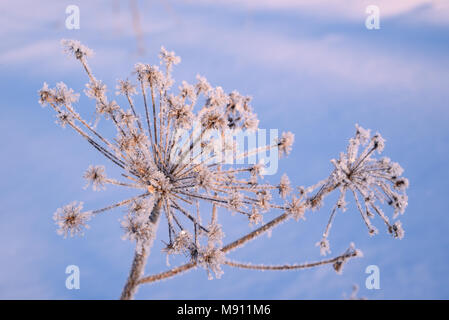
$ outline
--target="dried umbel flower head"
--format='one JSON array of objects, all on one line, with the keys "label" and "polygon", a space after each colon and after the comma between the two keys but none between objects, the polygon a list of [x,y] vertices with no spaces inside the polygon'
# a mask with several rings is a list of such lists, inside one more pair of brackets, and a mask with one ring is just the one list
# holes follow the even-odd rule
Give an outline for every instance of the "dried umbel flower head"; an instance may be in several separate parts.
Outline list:
[{"label": "dried umbel flower head", "polygon": [[132,201],[128,206],[128,213],[121,222],[121,225],[124,232],[122,239],[134,241],[136,242],[136,250],[141,253],[144,249],[147,242],[152,240],[155,235],[155,225],[150,221],[150,216],[154,206],[153,198],[140,198]]},{"label": "dried umbel flower head", "polygon": [[62,44],[66,53],[74,55],[76,59],[82,59],[85,57],[89,57],[93,55],[93,51],[87,47],[80,43],[80,41],[74,40],[63,39],[62,41],[61,39],[61,44]]},{"label": "dried umbel flower head", "polygon": [[171,70],[172,66],[175,65],[179,64],[181,62],[181,58],[177,56],[176,56],[174,51],[167,51],[162,45],[159,57],[161,60],[161,64],[163,64],[164,63],[167,69],[170,70]]},{"label": "dried umbel flower head", "polygon": [[211,280],[213,279],[212,272],[216,278],[220,278],[222,276],[223,272],[220,266],[225,263],[226,259],[225,260],[225,255],[222,250],[213,246],[208,245],[208,246],[199,248],[198,254],[196,262],[208,272],[208,279]]},{"label": "dried umbel flower head", "polygon": [[55,222],[59,227],[58,231],[57,229],[58,234],[62,235],[66,238],[69,234],[72,238],[75,235],[83,235],[83,228],[88,229],[87,221],[89,221],[91,217],[91,212],[82,212],[83,204],[82,202],[79,203],[75,201],[57,210],[52,218],[56,221]]},{"label": "dried umbel flower head", "polygon": [[278,143],[278,145],[281,155],[283,154],[287,155],[291,152],[293,143],[294,141],[294,134],[290,132],[285,132],[287,133],[283,133],[281,138]]},{"label": "dried umbel flower head", "polygon": [[[164,71],[154,65],[139,63],[135,65],[136,83],[129,80],[119,80],[117,86],[118,101],[109,100],[107,86],[95,77],[86,60],[92,51],[77,41],[63,40],[64,48],[81,63],[88,77],[85,94],[95,101],[96,120],[106,119],[115,129],[116,135],[112,137],[102,134],[74,109],[79,96],[60,82],[53,89],[45,83],[39,93],[41,105],[53,108],[61,124],[74,130],[107,159],[121,170],[121,180],[107,177],[103,166],[90,166],[84,176],[95,190],[102,190],[109,185],[133,189],[138,192],[136,196],[115,203],[107,207],[85,213],[81,212],[82,206],[75,202],[58,210],[54,216],[62,235],[79,235],[90,218],[115,208],[126,208],[126,216],[120,221],[124,234],[123,238],[136,242],[136,250],[130,274],[121,296],[124,300],[132,298],[140,284],[161,280],[199,266],[207,270],[209,277],[222,275],[221,265],[225,264],[232,267],[261,270],[295,270],[332,264],[338,272],[345,261],[360,254],[352,247],[343,254],[330,259],[302,264],[267,266],[227,261],[226,254],[267,232],[290,218],[297,220],[305,219],[306,210],[318,208],[326,196],[335,190],[340,190],[340,197],[332,213],[321,247],[322,252],[329,252],[328,232],[337,208],[343,210],[345,206],[344,196],[348,190],[356,197],[357,206],[368,226],[368,215],[373,211],[381,216],[387,224],[389,232],[401,239],[403,232],[400,222],[390,225],[377,203],[385,201],[393,206],[396,213],[403,213],[407,200],[404,191],[409,181],[400,177],[402,168],[386,159],[376,160],[371,157],[374,151],[381,152],[385,142],[378,134],[369,139],[369,132],[358,126],[355,138],[351,139],[347,153],[334,160],[335,169],[329,178],[311,187],[294,190],[287,175],[283,175],[278,183],[259,182],[264,173],[264,164],[226,164],[226,157],[216,157],[230,152],[242,163],[252,155],[268,152],[278,152],[277,157],[291,153],[294,137],[291,132],[285,133],[271,144],[244,151],[239,150],[236,141],[226,139],[230,130],[250,132],[256,130],[259,122],[250,104],[251,98],[234,91],[227,95],[221,87],[213,87],[204,77],[198,76],[195,85],[183,81],[178,91],[173,89],[172,68],[181,61],[174,53],[162,48],[160,56]],[[188,257],[188,263],[159,274],[143,277],[143,270],[151,249],[161,217],[165,218],[168,237],[164,251],[167,255],[182,254]],[[218,221],[218,207],[246,217],[251,224],[261,226],[233,242],[223,245],[224,232]],[[199,206],[208,203],[213,207],[209,215]],[[366,206],[363,210],[356,194],[361,195]],[[358,147],[366,144],[366,148],[359,156]],[[179,138],[187,131],[188,140],[183,141]],[[263,218],[272,219],[263,224]]]},{"label": "dried umbel flower head", "polygon": [[292,192],[292,189],[290,185],[290,181],[287,175],[285,173],[281,178],[280,182],[278,186],[280,196],[284,199]]},{"label": "dried umbel flower head", "polygon": [[[377,215],[381,218],[387,227],[387,231],[395,237],[401,239],[404,233],[400,221],[391,224],[389,219],[381,209],[381,205],[385,203],[394,209],[393,219],[404,213],[408,200],[405,190],[409,184],[406,178],[400,177],[404,171],[399,164],[392,162],[387,158],[376,159],[372,156],[376,153],[380,154],[384,148],[384,140],[378,132],[370,138],[370,132],[357,125],[355,136],[350,139],[346,154],[341,152],[339,160],[330,160],[335,168],[330,177],[318,185],[320,191],[309,200],[309,205],[313,208],[319,207],[325,195],[336,189],[340,191],[340,196],[332,211],[328,224],[319,245],[323,254],[329,251],[327,239],[334,218],[338,209],[344,211],[346,207],[345,197],[348,192],[353,195],[358,210],[371,236],[379,231],[372,225],[371,220]],[[359,153],[360,146],[364,149]]]},{"label": "dried umbel flower head", "polygon": [[107,182],[107,178],[105,172],[105,167],[103,166],[93,166],[91,165],[86,172],[85,171],[84,177],[87,181],[87,183],[86,188],[90,185],[92,185],[94,191],[105,189],[105,185]]}]

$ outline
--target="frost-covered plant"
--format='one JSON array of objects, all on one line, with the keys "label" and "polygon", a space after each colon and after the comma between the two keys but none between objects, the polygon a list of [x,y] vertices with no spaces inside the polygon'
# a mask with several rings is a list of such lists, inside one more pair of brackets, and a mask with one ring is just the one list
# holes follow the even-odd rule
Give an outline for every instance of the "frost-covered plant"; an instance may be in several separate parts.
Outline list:
[{"label": "frost-covered plant", "polygon": [[[115,101],[108,100],[106,86],[94,76],[86,60],[93,52],[76,40],[62,40],[65,50],[80,62],[87,74],[89,80],[84,93],[95,102],[97,121],[102,117],[112,123],[116,130],[116,136],[109,138],[99,132],[94,124],[85,121],[74,107],[80,96],[62,82],[50,89],[46,83],[39,92],[41,105],[50,106],[55,110],[58,124],[72,128],[97,150],[122,170],[122,180],[108,178],[104,166],[90,166],[83,176],[94,190],[103,190],[108,184],[139,190],[136,196],[97,210],[82,212],[82,203],[74,202],[56,211],[54,218],[59,228],[58,233],[71,236],[82,233],[89,220],[98,214],[119,207],[127,208],[127,212],[121,223],[125,238],[136,242],[135,254],[128,279],[121,295],[122,299],[132,299],[139,285],[165,279],[199,266],[207,270],[209,277],[220,277],[223,272],[221,266],[261,270],[294,270],[330,264],[340,273],[346,260],[362,255],[352,244],[342,255],[312,263],[266,266],[230,261],[225,254],[268,232],[289,218],[304,219],[307,210],[315,210],[321,206],[325,197],[335,191],[340,193],[319,246],[323,255],[330,252],[328,239],[330,228],[337,211],[346,209],[345,197],[348,192],[352,195],[370,234],[377,233],[370,220],[377,213],[387,225],[387,231],[397,238],[404,237],[400,221],[391,224],[379,205],[385,202],[394,208],[394,217],[403,213],[407,203],[405,192],[409,181],[401,176],[402,168],[387,158],[375,159],[374,154],[383,152],[384,141],[379,134],[371,136],[369,131],[357,126],[355,136],[350,140],[348,150],[332,162],[335,168],[328,178],[310,187],[293,188],[288,177],[284,174],[278,183],[260,182],[264,167],[262,163],[250,165],[229,165],[217,155],[232,151],[239,160],[261,152],[278,152],[278,156],[290,154],[295,135],[289,132],[285,133],[274,143],[238,154],[235,141],[231,142],[220,139],[230,130],[257,130],[258,120],[250,105],[250,98],[235,92],[226,94],[221,87],[212,87],[204,77],[198,76],[195,85],[182,81],[178,91],[172,89],[174,81],[171,77],[171,70],[181,59],[162,47],[160,55],[161,63],[165,68],[162,72],[158,66],[139,63],[135,65],[136,85],[128,80],[118,80],[116,93],[123,96],[128,106],[124,108]],[[164,251],[168,255],[182,254],[189,256],[187,263],[159,274],[144,276],[144,268],[151,249],[162,213],[168,229],[168,237]],[[247,216],[250,224],[261,226],[229,244],[223,245],[224,233],[218,219],[218,207]],[[200,203],[210,203],[213,207],[207,220],[200,213]],[[179,144],[180,132],[187,131],[192,139]],[[141,113],[133,97],[138,94],[142,102]],[[278,215],[263,223],[266,215],[278,211]],[[198,136],[194,134],[197,122],[201,130]],[[211,130],[219,133],[217,137],[207,135]],[[192,150],[200,150],[198,155],[192,156]]]}]

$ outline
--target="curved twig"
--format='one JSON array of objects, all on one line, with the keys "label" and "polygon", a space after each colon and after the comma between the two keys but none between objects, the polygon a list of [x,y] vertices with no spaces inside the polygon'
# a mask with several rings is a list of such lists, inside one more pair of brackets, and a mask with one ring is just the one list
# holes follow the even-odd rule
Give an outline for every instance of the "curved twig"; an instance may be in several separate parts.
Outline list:
[{"label": "curved twig", "polygon": [[344,260],[358,256],[357,252],[351,252],[329,259],[314,262],[301,264],[283,265],[254,265],[247,263],[241,263],[227,260],[223,263],[229,266],[238,268],[258,270],[293,270],[311,268],[323,265],[332,264],[338,261]]}]

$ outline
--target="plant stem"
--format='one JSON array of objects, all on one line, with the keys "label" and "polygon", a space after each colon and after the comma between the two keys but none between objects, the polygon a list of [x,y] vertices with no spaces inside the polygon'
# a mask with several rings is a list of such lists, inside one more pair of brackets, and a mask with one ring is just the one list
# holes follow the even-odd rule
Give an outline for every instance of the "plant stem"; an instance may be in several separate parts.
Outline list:
[{"label": "plant stem", "polygon": [[142,277],[144,273],[144,269],[152,247],[156,235],[159,218],[161,209],[162,202],[160,198],[154,206],[149,219],[154,225],[154,234],[152,238],[145,244],[141,250],[136,249],[130,272],[126,283],[123,289],[120,300],[132,300],[134,296],[137,291],[139,285],[138,280]]}]

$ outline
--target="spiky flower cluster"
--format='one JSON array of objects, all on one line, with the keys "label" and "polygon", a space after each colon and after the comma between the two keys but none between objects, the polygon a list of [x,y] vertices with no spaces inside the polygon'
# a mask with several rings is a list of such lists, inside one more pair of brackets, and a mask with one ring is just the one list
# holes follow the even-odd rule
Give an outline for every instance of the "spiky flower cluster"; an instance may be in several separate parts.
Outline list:
[{"label": "spiky flower cluster", "polygon": [[87,224],[91,217],[91,212],[82,212],[83,204],[75,201],[57,210],[52,218],[56,221],[55,222],[59,227],[58,231],[57,229],[58,234],[62,235],[66,238],[69,234],[72,238],[76,234],[83,234],[83,228],[90,228]]},{"label": "spiky flower cluster", "polygon": [[401,177],[403,170],[399,164],[392,161],[388,158],[375,159],[372,155],[382,153],[384,146],[384,140],[378,132],[371,137],[370,131],[356,125],[356,135],[350,139],[346,153],[341,153],[339,159],[331,161],[335,168],[328,179],[317,185],[320,189],[318,193],[307,202],[311,208],[318,208],[321,204],[323,197],[337,188],[340,193],[338,200],[333,209],[327,226],[322,239],[318,244],[323,255],[330,252],[328,238],[331,226],[337,210],[346,211],[346,205],[345,197],[347,193],[352,194],[359,212],[371,236],[379,232],[372,224],[371,220],[377,214],[387,226],[387,231],[396,238],[402,239],[404,234],[401,222],[397,221],[391,224],[389,219],[382,210],[380,205],[386,203],[392,207],[394,211],[393,218],[395,219],[399,214],[403,214],[408,203],[408,199],[405,191],[408,187],[409,183],[408,179]]},{"label": "spiky flower cluster", "polygon": [[132,201],[129,207],[128,212],[124,219],[121,221],[121,225],[125,233],[122,237],[122,239],[128,239],[132,241],[136,241],[137,252],[141,253],[144,248],[146,243],[152,239],[155,235],[154,225],[150,219],[150,217],[154,204],[152,198],[145,198]]},{"label": "spiky flower cluster", "polygon": [[[264,163],[245,165],[226,165],[221,155],[231,150],[239,160],[261,152],[279,152],[279,156],[290,154],[295,135],[288,131],[272,144],[237,154],[236,142],[220,139],[230,130],[257,130],[259,121],[250,104],[251,98],[234,91],[227,95],[221,87],[213,87],[203,76],[197,76],[197,83],[191,84],[183,81],[176,91],[171,74],[173,66],[180,62],[180,58],[163,48],[159,56],[165,69],[161,71],[158,66],[139,63],[135,65],[136,84],[128,80],[118,80],[117,92],[128,106],[124,108],[117,101],[108,99],[106,85],[96,79],[87,63],[87,57],[93,52],[75,40],[62,40],[67,51],[80,61],[89,78],[85,91],[86,96],[94,100],[97,119],[105,118],[115,127],[116,137],[108,138],[96,130],[96,125],[85,121],[74,108],[79,96],[61,82],[51,89],[46,83],[39,92],[41,105],[50,105],[55,111],[59,122],[63,127],[69,126],[84,138],[97,150],[122,170],[122,180],[107,178],[104,166],[90,166],[84,176],[96,191],[112,185],[135,189],[141,192],[134,197],[88,213],[81,213],[81,207],[73,204],[58,210],[55,216],[61,233],[73,235],[82,232],[88,218],[117,207],[127,208],[127,212],[121,223],[125,238],[137,242],[136,256],[123,298],[132,297],[134,287],[141,283],[154,281],[171,276],[195,266],[201,266],[218,278],[222,273],[221,265],[268,270],[282,270],[297,269],[332,263],[338,272],[347,259],[361,255],[354,248],[335,258],[305,265],[267,266],[254,266],[227,261],[224,254],[270,230],[288,218],[303,219],[307,209],[318,208],[326,195],[338,188],[342,194],[335,208],[344,208],[344,194],[350,190],[356,198],[357,205],[367,226],[372,210],[380,215],[396,237],[403,237],[400,223],[390,224],[376,202],[385,200],[394,207],[396,212],[403,212],[406,204],[405,195],[395,192],[407,188],[408,180],[400,178],[401,168],[387,159],[375,160],[371,158],[372,152],[383,150],[383,141],[379,134],[369,140],[369,133],[358,126],[355,138],[351,139],[347,153],[334,161],[335,169],[329,178],[313,187],[292,189],[288,176],[284,174],[278,184],[260,183],[259,178],[263,173]],[[165,218],[169,236],[164,250],[167,255],[184,254],[191,258],[188,264],[160,275],[141,278],[144,264],[162,212]],[[241,238],[225,246],[222,242],[224,234],[218,221],[217,207],[246,216],[250,224],[262,224],[263,216],[279,210],[280,215]],[[212,213],[206,226],[200,212],[200,203],[212,203]],[[187,131],[191,138],[179,144],[181,133]],[[361,194],[366,207],[362,209],[356,194]],[[134,95],[140,94],[141,108],[134,102]],[[358,156],[358,147],[366,144],[366,149]],[[327,244],[329,224],[322,242]],[[210,135],[211,130],[218,134]],[[387,182],[392,182],[393,188]]]}]

